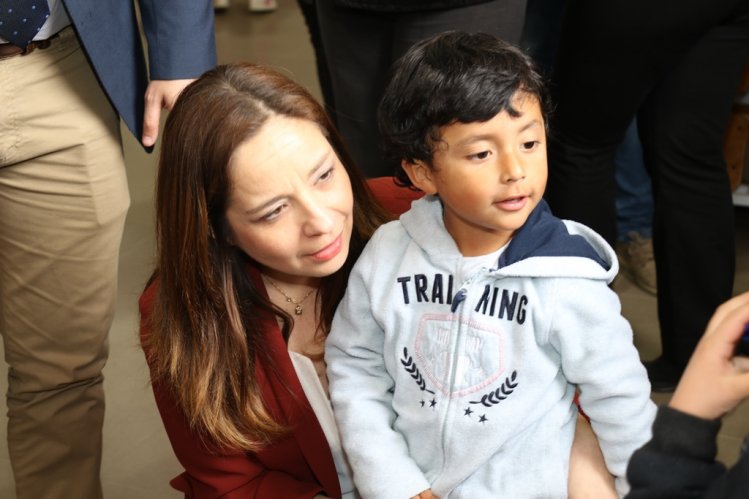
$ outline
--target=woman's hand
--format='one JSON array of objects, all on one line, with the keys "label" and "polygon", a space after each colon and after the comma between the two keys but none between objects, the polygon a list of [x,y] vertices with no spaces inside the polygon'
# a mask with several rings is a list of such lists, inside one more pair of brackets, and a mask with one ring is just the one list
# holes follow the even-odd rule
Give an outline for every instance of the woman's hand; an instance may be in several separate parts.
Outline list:
[{"label": "woman's hand", "polygon": [[614,478],[607,469],[599,443],[588,421],[579,414],[570,457],[568,484],[568,495],[570,499],[618,499],[614,484]]},{"label": "woman's hand", "polygon": [[749,357],[734,357],[735,346],[749,320],[749,291],[728,300],[718,308],[709,322],[704,335],[697,346],[669,404],[673,408],[704,419],[718,419],[731,410],[749,395]]},{"label": "woman's hand", "polygon": [[410,498],[411,499],[439,499],[438,496],[434,495],[431,491],[431,489],[426,489],[428,490],[423,491],[417,495]]}]

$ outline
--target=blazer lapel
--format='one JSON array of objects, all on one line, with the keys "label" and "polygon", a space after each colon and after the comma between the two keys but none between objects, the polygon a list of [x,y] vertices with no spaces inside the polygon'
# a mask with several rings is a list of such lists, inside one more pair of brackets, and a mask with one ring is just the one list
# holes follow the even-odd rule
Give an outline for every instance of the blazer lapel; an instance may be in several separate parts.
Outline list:
[{"label": "blazer lapel", "polygon": [[[332,454],[327,440],[315,414],[306,397],[288,353],[288,348],[282,337],[281,331],[274,317],[263,318],[263,328],[274,365],[265,371],[269,390],[264,390],[264,395],[274,397],[285,423],[292,427],[293,436],[296,440],[310,468],[319,482],[332,497],[341,497],[340,486]],[[250,273],[257,288],[267,294],[259,272],[253,268]]]}]

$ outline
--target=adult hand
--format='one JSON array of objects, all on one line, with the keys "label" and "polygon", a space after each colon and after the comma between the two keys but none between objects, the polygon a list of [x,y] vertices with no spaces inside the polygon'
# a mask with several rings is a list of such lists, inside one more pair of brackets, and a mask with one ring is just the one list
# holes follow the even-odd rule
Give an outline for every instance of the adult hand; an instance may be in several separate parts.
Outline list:
[{"label": "adult hand", "polygon": [[716,419],[721,417],[749,396],[749,357],[734,357],[735,346],[749,320],[749,291],[735,297],[719,306],[708,324],[705,333],[696,348],[669,404],[673,408],[704,419]]},{"label": "adult hand", "polygon": [[432,489],[428,489],[424,491],[423,491],[417,495],[409,499],[439,499],[438,496],[434,495],[431,490]]},{"label": "adult hand", "polygon": [[572,445],[569,465],[568,496],[571,499],[617,499],[618,495],[616,491],[614,477],[609,473],[597,438],[594,433],[590,424],[582,415],[578,415],[574,440]]},{"label": "adult hand", "polygon": [[149,83],[145,93],[145,104],[142,141],[143,145],[147,147],[153,146],[157,139],[160,121],[161,109],[171,110],[178,96],[185,87],[195,79],[178,79],[176,80],[154,80]]}]

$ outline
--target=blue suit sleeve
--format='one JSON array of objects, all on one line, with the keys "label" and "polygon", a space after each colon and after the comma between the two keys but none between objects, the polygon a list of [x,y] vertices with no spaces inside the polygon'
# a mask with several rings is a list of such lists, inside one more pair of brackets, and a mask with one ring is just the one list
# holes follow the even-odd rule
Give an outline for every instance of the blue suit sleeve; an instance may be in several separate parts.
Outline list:
[{"label": "blue suit sleeve", "polygon": [[214,28],[214,14],[211,0],[139,0],[142,22],[148,45],[149,71],[151,80],[161,80],[195,78],[216,65],[216,52]]}]

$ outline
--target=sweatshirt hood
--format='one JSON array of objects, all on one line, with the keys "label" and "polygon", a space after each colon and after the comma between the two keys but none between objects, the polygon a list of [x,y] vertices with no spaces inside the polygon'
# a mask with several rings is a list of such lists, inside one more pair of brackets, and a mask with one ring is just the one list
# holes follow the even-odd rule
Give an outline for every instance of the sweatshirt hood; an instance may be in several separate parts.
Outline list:
[{"label": "sweatshirt hood", "polygon": [[[612,281],[618,270],[618,262],[614,251],[602,237],[585,225],[572,221],[559,219],[553,216],[545,200],[541,200],[532,212],[524,225],[517,231],[491,271],[507,276],[546,277],[584,277]],[[456,244],[444,226],[442,205],[438,196],[426,196],[412,203],[412,209],[402,215],[400,221],[415,243],[435,261],[462,258]]]}]

